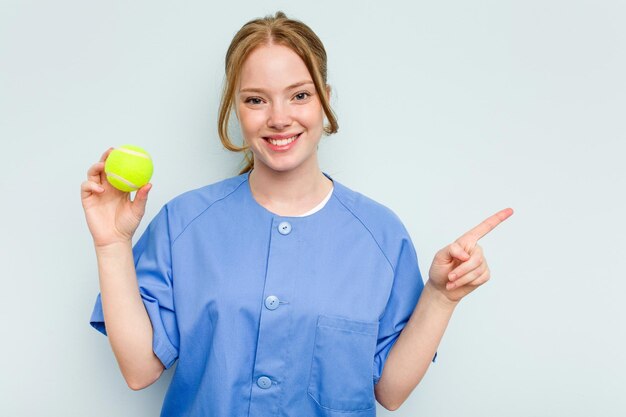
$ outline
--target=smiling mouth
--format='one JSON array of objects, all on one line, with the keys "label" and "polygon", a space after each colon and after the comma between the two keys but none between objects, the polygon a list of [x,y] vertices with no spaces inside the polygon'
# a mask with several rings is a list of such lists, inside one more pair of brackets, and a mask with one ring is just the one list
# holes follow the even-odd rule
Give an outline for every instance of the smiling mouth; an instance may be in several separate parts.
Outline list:
[{"label": "smiling mouth", "polygon": [[298,134],[293,136],[289,138],[284,139],[280,139],[264,138],[266,140],[271,144],[275,146],[284,146],[289,144],[298,139],[301,134],[301,133]]}]

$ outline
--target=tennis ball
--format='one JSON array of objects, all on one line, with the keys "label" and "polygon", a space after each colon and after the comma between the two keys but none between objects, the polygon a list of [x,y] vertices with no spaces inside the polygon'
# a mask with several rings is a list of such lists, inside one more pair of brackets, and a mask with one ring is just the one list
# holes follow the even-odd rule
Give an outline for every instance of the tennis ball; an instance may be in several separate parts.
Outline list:
[{"label": "tennis ball", "polygon": [[106,160],[105,165],[105,172],[108,182],[117,189],[126,192],[136,191],[150,181],[153,171],[153,166],[152,161],[148,153],[143,149],[139,147],[131,145],[124,145],[111,151]]}]

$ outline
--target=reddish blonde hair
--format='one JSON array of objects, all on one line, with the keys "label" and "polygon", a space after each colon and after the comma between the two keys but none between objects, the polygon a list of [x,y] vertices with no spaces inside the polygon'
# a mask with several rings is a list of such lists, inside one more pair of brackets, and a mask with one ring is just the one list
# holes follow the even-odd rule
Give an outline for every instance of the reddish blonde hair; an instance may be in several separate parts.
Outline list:
[{"label": "reddish blonde hair", "polygon": [[237,146],[231,141],[228,131],[229,122],[235,101],[235,95],[242,67],[247,57],[256,47],[273,43],[289,47],[302,59],[311,75],[324,112],[329,123],[324,128],[324,134],[329,135],[338,132],[338,125],[336,117],[330,105],[327,93],[327,56],[323,44],[316,34],[305,24],[297,20],[287,18],[283,11],[277,11],[274,16],[269,15],[265,17],[252,20],[245,24],[235,35],[227,51],[225,59],[225,82],[223,88],[219,110],[218,131],[223,146],[230,151],[239,152],[244,152],[244,166],[240,174],[251,171],[254,166],[254,157],[247,145]]}]

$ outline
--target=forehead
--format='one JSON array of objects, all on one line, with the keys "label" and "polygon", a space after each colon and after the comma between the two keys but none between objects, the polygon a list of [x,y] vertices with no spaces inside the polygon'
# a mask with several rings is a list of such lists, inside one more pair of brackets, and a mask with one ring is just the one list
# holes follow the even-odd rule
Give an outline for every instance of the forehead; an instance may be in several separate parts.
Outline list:
[{"label": "forehead", "polygon": [[239,88],[257,88],[281,90],[285,87],[304,80],[313,80],[304,62],[295,52],[286,46],[273,44],[260,46],[254,49],[248,56],[244,62],[241,71]]}]

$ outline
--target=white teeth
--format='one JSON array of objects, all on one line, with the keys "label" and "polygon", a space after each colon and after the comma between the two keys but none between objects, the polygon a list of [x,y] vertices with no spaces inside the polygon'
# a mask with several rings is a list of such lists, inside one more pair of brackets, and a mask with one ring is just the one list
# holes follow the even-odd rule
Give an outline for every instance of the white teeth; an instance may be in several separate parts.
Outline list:
[{"label": "white teeth", "polygon": [[272,145],[277,146],[284,146],[288,144],[293,142],[297,137],[299,135],[295,135],[295,136],[285,139],[274,139],[268,138],[268,140]]}]

